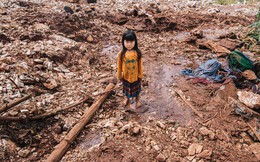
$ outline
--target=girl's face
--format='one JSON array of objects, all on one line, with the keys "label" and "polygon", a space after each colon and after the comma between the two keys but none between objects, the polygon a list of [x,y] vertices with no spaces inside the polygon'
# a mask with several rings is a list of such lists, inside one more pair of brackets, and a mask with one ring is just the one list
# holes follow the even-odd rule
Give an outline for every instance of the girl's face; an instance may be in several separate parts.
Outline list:
[{"label": "girl's face", "polygon": [[128,50],[132,50],[133,49],[135,45],[135,41],[124,40],[124,45],[127,49]]}]

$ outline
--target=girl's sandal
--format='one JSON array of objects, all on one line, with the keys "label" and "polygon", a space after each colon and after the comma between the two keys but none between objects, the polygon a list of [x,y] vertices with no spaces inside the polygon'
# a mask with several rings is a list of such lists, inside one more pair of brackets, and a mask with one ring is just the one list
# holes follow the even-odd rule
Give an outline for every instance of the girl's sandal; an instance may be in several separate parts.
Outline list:
[{"label": "girl's sandal", "polygon": [[137,109],[134,109],[129,107],[125,109],[125,112],[134,113],[136,113]]},{"label": "girl's sandal", "polygon": [[136,105],[136,109],[140,108],[141,106],[141,102],[137,102]]}]

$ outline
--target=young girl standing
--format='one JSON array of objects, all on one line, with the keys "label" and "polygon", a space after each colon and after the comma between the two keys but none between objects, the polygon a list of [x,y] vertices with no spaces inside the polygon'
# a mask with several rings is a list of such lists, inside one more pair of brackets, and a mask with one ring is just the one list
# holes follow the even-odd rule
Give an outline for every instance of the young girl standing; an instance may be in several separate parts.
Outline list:
[{"label": "young girl standing", "polygon": [[123,92],[126,97],[125,105],[129,108],[130,107],[130,103],[129,99],[135,97],[136,99],[136,108],[140,107],[141,105],[140,101],[140,97],[139,95],[141,91],[141,81],[143,76],[142,63],[142,56],[141,52],[138,47],[137,38],[133,30],[128,30],[123,34],[122,39],[122,45],[123,49],[122,50],[118,55],[118,59],[117,63],[118,67],[117,74],[118,79],[123,82]]}]

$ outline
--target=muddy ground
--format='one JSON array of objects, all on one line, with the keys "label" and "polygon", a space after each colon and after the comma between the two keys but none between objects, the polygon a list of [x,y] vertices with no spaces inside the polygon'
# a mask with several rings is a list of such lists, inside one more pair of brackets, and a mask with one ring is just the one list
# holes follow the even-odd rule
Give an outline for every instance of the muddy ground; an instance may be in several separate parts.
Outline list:
[{"label": "muddy ground", "polygon": [[[81,117],[86,109],[98,98],[97,94],[103,92],[108,83],[115,80],[117,55],[121,48],[121,35],[128,28],[135,30],[143,56],[144,76],[141,97],[142,106],[149,109],[143,113],[129,113],[124,111],[122,89],[113,91],[89,123],[82,131],[63,157],[61,161],[181,161],[260,161],[259,142],[247,123],[255,128],[259,127],[258,116],[242,116],[236,113],[230,97],[237,99],[237,91],[243,89],[238,89],[231,79],[218,83],[195,81],[187,77],[180,76],[178,72],[187,67],[194,69],[198,68],[200,64],[212,58],[218,59],[223,66],[227,66],[226,57],[227,53],[215,48],[210,48],[202,41],[214,41],[229,50],[238,49],[244,52],[254,61],[260,60],[259,44],[246,36],[249,25],[255,21],[259,4],[254,4],[221,6],[209,1],[200,2],[192,1],[177,1],[173,3],[164,1],[153,2],[147,1],[141,2],[103,1],[89,4],[83,0],[72,4],[66,1],[8,1],[2,0],[0,4],[0,105],[4,105],[33,92],[33,97],[7,111],[1,112],[0,127],[0,157],[2,161],[45,161],[58,144]],[[88,102],[45,118],[33,120],[32,117],[67,107],[87,96]],[[202,118],[196,115],[184,100],[176,93],[181,90],[189,103],[202,114]],[[73,14],[68,10],[63,10],[66,5],[72,9]],[[221,42],[225,40],[230,43]],[[259,86],[258,82],[253,83]]]}]

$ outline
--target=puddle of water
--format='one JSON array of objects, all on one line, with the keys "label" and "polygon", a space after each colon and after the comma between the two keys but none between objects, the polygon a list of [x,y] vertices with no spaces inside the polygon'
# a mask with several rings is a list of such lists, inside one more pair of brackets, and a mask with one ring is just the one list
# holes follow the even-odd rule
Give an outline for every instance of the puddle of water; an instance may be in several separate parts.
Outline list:
[{"label": "puddle of water", "polygon": [[175,37],[174,35],[173,40],[177,40],[182,41],[186,40],[189,36],[190,38],[190,32],[182,32],[178,33]]},{"label": "puddle of water", "polygon": [[151,70],[147,73],[149,73],[151,78],[150,82],[148,86],[148,92],[146,93],[143,92],[142,96],[143,100],[144,106],[147,106],[149,108],[148,112],[144,115],[143,119],[147,118],[147,116],[154,116],[158,118],[169,119],[174,120],[184,125],[188,124],[191,118],[191,113],[177,103],[173,97],[171,93],[171,87],[174,82],[174,79],[182,68],[181,66],[168,65],[164,63],[160,63],[157,65],[153,65],[153,67],[151,68],[146,68]]},{"label": "puddle of water", "polygon": [[80,150],[87,150],[92,147],[101,143],[101,134],[100,130],[98,131],[90,132],[86,132],[88,133],[84,135],[83,138],[80,139],[80,144],[78,146]]}]

